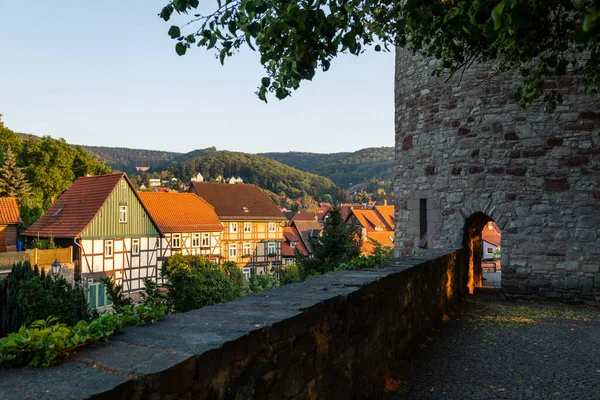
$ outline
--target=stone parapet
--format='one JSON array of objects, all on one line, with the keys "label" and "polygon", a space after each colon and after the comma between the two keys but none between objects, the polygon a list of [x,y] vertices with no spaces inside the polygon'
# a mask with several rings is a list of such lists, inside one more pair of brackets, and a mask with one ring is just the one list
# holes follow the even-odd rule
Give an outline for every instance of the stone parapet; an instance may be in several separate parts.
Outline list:
[{"label": "stone parapet", "polygon": [[429,330],[441,321],[466,292],[466,277],[461,250],[440,250],[423,256],[394,259],[378,269],[334,272],[259,294],[181,314],[171,315],[157,324],[129,328],[122,334],[115,335],[107,346],[82,350],[60,365],[51,368],[0,370],[0,398],[5,399],[274,399],[317,399],[379,398],[393,382],[393,373],[408,363]]}]

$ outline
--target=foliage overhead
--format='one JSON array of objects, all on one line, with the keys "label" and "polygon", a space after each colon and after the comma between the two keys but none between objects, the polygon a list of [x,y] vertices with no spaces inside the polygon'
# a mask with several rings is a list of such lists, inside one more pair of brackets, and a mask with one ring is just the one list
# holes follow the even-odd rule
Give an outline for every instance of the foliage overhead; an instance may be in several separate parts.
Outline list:
[{"label": "foliage overhead", "polygon": [[374,45],[374,51],[388,50],[396,45],[440,60],[438,73],[457,71],[475,61],[492,62],[499,72],[519,68],[525,79],[524,87],[517,92],[516,99],[523,106],[543,95],[552,107],[561,98],[557,92],[544,90],[544,78],[566,74],[569,69],[581,76],[588,92],[597,94],[600,81],[600,56],[598,39],[600,32],[600,2],[596,0],[559,0],[549,1],[527,0],[438,0],[430,1],[408,0],[308,0],[291,2],[279,0],[217,0],[206,12],[199,10],[200,0],[171,0],[158,15],[168,22],[174,13],[194,13],[192,19],[183,26],[171,26],[167,34],[176,41],[175,52],[183,56],[192,45],[215,50],[221,63],[246,45],[260,54],[260,61],[266,71],[257,92],[260,99],[266,101],[267,93],[274,93],[279,100],[285,98],[305,80],[311,80],[318,69],[327,71],[338,53],[361,54],[367,46]]}]

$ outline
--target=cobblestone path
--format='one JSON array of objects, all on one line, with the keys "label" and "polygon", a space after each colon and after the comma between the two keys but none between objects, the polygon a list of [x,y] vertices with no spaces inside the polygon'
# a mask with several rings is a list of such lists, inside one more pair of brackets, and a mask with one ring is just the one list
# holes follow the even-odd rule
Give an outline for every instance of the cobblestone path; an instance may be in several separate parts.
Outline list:
[{"label": "cobblestone path", "polygon": [[600,399],[600,309],[590,307],[508,301],[497,295],[475,295],[468,298],[459,308],[453,318],[427,339],[425,345],[410,372],[398,375],[398,379],[392,383],[388,398],[393,400],[408,399],[447,399],[451,400],[484,399]]}]

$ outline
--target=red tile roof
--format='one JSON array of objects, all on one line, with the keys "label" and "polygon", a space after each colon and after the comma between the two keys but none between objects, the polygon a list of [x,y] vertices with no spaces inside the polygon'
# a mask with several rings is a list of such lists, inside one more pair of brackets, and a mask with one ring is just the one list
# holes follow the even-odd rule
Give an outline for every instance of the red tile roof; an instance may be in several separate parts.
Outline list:
[{"label": "red tile roof", "polygon": [[135,191],[128,177],[123,173],[78,178],[59,198],[46,212],[40,219],[24,232],[22,236],[37,237],[73,238],[78,236],[89,224],[95,217],[121,179],[125,178],[131,189]]},{"label": "red tile roof", "polygon": [[[309,255],[303,243],[297,230],[293,227],[284,227],[283,230],[284,236],[286,240],[282,242],[282,252],[284,257],[293,257],[295,254],[295,247],[304,255]],[[292,242],[296,243],[294,249],[291,245]]]},{"label": "red tile roof", "polygon": [[[499,228],[495,222],[490,222],[482,229],[482,239],[487,242],[499,248],[501,244],[501,232]],[[490,225],[492,229],[489,229]]]},{"label": "red tile roof", "polygon": [[18,206],[15,198],[5,197],[0,199],[0,224],[4,225],[17,224],[23,222],[21,218]]},{"label": "red tile roof", "polygon": [[250,184],[234,184],[236,185],[218,183],[194,182],[189,191],[197,194],[214,207],[216,213],[221,220],[278,220],[285,221],[287,220],[274,202],[263,192],[257,186]]},{"label": "red tile roof", "polygon": [[213,207],[203,199],[192,193],[185,193],[171,192],[167,193],[149,192],[139,192],[138,194],[144,205],[157,224],[161,233],[166,233],[212,231],[222,231],[223,227],[218,218]]}]

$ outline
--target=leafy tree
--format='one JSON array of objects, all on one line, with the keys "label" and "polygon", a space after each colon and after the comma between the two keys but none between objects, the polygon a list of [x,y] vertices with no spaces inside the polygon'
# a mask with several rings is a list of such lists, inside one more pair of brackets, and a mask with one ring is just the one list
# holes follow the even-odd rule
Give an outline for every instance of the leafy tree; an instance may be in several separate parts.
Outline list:
[{"label": "leafy tree", "polygon": [[6,153],[9,148],[10,148],[16,152],[20,152],[22,144],[21,140],[17,134],[11,130],[7,128],[1,120],[2,114],[0,114],[0,153],[2,154]]},{"label": "leafy tree", "polygon": [[329,194],[327,193],[321,196],[321,200],[322,202],[331,203],[332,201],[332,196]]},{"label": "leafy tree", "polygon": [[[185,27],[171,26],[167,33],[176,40],[175,51],[181,56],[193,45],[216,50],[221,63],[245,45],[260,52],[260,60],[268,75],[262,79],[257,94],[264,101],[270,91],[280,100],[299,87],[301,81],[312,79],[317,69],[328,70],[333,59],[340,53],[362,54],[366,46],[374,45],[374,51],[389,50],[390,46],[398,46],[439,59],[439,73],[446,71],[454,72],[476,61],[493,62],[495,70],[504,71],[519,68],[525,79],[524,88],[517,92],[516,100],[524,106],[543,94],[551,106],[561,99],[558,92],[544,90],[544,79],[572,72],[580,75],[586,91],[597,94],[600,82],[600,58],[598,54],[600,27],[600,3],[596,0],[560,0],[543,2],[530,0],[429,1],[365,0],[321,0],[305,2],[290,2],[279,0],[228,0],[216,2],[212,12],[197,14]],[[199,7],[199,0],[172,0],[162,10],[159,16],[167,22],[174,12],[186,13]]]},{"label": "leafy tree", "polygon": [[94,176],[108,174],[111,172],[111,168],[106,166],[103,162],[99,161],[96,157],[91,156],[82,146],[77,146],[73,149],[74,155],[73,163],[71,169],[76,179],[77,178],[83,176],[90,175]]},{"label": "leafy tree", "polygon": [[367,192],[365,191],[360,191],[355,194],[354,199],[357,203],[365,203],[371,200]]},{"label": "leafy tree", "polygon": [[16,198],[18,203],[21,204],[29,189],[29,186],[22,168],[17,166],[15,156],[10,147],[8,147],[4,159],[4,163],[0,170],[0,196],[5,197],[12,197]]},{"label": "leafy tree", "polygon": [[272,273],[268,272],[263,274],[255,274],[250,277],[249,282],[249,293],[254,294],[269,290],[276,288],[280,286],[280,280]]},{"label": "leafy tree", "polygon": [[341,264],[349,261],[360,254],[360,240],[355,232],[355,227],[348,225],[342,220],[340,207],[335,207],[328,212],[328,217],[325,222],[321,237],[317,239],[310,238],[311,245],[313,249],[313,258],[302,257],[298,257],[303,276],[325,273],[333,270]]},{"label": "leafy tree", "polygon": [[345,190],[340,188],[336,188],[335,193],[335,200],[338,204],[345,203],[350,203],[352,200],[351,196],[349,192]]}]

